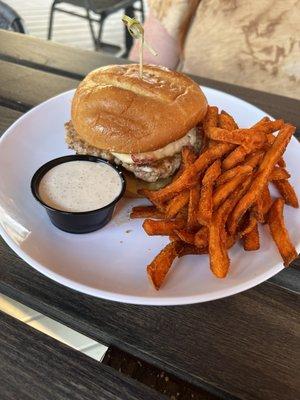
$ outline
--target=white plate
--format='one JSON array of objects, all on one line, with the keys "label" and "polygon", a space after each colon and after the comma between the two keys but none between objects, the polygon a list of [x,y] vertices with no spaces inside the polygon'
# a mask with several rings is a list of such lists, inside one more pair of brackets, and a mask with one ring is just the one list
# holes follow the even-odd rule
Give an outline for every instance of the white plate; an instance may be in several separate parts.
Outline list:
[{"label": "white plate", "polygon": [[[104,229],[90,234],[76,235],[62,232],[51,224],[44,210],[33,198],[30,191],[30,180],[35,171],[43,164],[53,158],[73,153],[66,148],[64,141],[64,123],[70,119],[70,103],[74,91],[69,91],[42,103],[23,116],[9,128],[0,141],[0,169],[1,173],[0,190],[0,228],[3,238],[14,251],[29,264],[43,274],[60,283],[76,290],[98,297],[130,303],[154,305],[175,305],[207,301],[235,294],[259,284],[277,273],[283,268],[281,259],[266,228],[262,228],[261,241],[261,249],[256,252],[244,252],[238,244],[230,251],[231,267],[227,278],[222,280],[215,278],[210,271],[207,256],[188,256],[176,261],[163,288],[157,292],[149,285],[146,273],[146,266],[162,247],[167,243],[167,239],[159,237],[147,237],[141,227],[141,220],[129,220],[128,213],[133,204],[141,203],[141,200],[133,202],[122,201],[112,221]],[[203,88],[210,104],[214,104],[234,115],[240,126],[247,127],[257,121],[266,114],[257,108],[233,96],[208,88]],[[300,180],[300,170],[299,165],[300,143],[293,137],[285,156],[293,185]],[[292,240],[300,252],[300,211],[286,206],[285,211],[286,223]]]}]

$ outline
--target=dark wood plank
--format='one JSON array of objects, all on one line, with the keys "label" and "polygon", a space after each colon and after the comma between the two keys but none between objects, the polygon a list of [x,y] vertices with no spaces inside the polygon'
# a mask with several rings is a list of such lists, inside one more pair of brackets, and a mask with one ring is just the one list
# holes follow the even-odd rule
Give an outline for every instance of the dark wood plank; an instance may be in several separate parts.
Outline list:
[{"label": "dark wood plank", "polygon": [[281,287],[295,292],[296,293],[300,294],[300,257],[298,257],[292,264],[289,268],[285,268],[285,269],[268,280],[268,282],[272,283]]},{"label": "dark wood plank", "polygon": [[21,399],[44,400],[61,400],[65,399],[84,400],[116,400],[165,399],[167,398],[135,380],[131,379],[109,367],[100,363],[77,351],[39,332],[17,320],[5,314],[0,311],[0,366],[1,400]]},{"label": "dark wood plank", "polygon": [[6,61],[11,61],[17,64],[26,66],[76,79],[80,79],[93,69],[106,65],[123,63],[125,61],[103,53],[83,50],[43,40],[27,35],[22,35],[17,33],[0,30],[0,59]]},{"label": "dark wood plank", "polygon": [[220,398],[210,394],[202,389],[188,383],[148,363],[114,347],[110,347],[105,354],[102,363],[107,365],[133,378],[159,392],[164,394],[170,398],[182,400],[217,400]]},{"label": "dark wood plank", "polygon": [[0,135],[16,120],[22,115],[24,114],[20,112],[6,107],[0,106]]},{"label": "dark wood plank", "polygon": [[0,61],[0,105],[18,109],[18,105],[20,106],[20,110],[24,111],[60,93],[68,90],[77,87],[79,81],[45,72],[39,71],[26,67],[4,61]]},{"label": "dark wood plank", "polygon": [[122,304],[97,299],[78,293],[53,282],[31,269],[0,241],[0,291],[98,341],[106,344],[115,346],[210,392],[217,395],[229,398],[275,400],[293,400],[300,397],[300,383],[298,376],[299,362],[300,358],[298,337],[300,332],[300,319],[299,296],[291,291],[284,290],[272,284],[266,283],[240,294],[214,302],[178,307],[145,307]]}]

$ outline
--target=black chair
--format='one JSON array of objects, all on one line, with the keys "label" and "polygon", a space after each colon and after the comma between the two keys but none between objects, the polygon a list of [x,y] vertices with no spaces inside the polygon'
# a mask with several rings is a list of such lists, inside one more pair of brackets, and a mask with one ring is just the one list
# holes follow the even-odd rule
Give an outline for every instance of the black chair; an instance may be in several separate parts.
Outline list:
[{"label": "black chair", "polygon": [[23,21],[16,11],[5,3],[1,1],[0,2],[0,29],[10,30],[13,31],[21,33],[26,33],[26,29]]},{"label": "black chair", "polygon": [[[120,47],[102,42],[103,25],[107,17],[120,9],[124,9],[124,13],[130,17],[134,17],[136,11],[140,12],[142,22],[144,22],[144,9],[143,0],[54,0],[51,7],[48,32],[48,40],[52,39],[54,12],[57,11],[82,18],[87,19],[89,26],[93,42],[96,50],[102,50],[111,53],[115,53],[121,50]],[[131,47],[132,48],[133,40],[124,25],[125,50],[121,57],[127,57]],[[71,4],[84,9],[85,15],[59,7],[62,3]],[[93,26],[93,22],[98,23],[98,32],[96,32]],[[97,17],[92,17],[91,12],[97,15]],[[138,1],[139,7],[134,6]]]}]

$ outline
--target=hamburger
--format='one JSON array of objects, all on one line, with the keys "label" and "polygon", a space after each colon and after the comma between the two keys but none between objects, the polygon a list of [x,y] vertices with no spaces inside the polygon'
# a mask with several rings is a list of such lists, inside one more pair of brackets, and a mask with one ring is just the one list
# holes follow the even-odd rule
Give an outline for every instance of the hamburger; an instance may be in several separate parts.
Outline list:
[{"label": "hamburger", "polygon": [[120,166],[126,172],[127,188],[131,195],[135,195],[139,188],[157,189],[167,184],[178,169],[181,162],[181,149],[185,146],[192,146],[199,151],[201,143],[201,134],[199,126],[207,111],[207,101],[199,86],[190,78],[181,73],[172,71],[163,67],[149,65],[143,66],[143,79],[139,78],[139,64],[111,65],[97,69],[88,74],[78,87],[72,100],[71,115],[71,120],[65,124],[66,132],[66,144],[78,154],[86,154],[100,157]]}]

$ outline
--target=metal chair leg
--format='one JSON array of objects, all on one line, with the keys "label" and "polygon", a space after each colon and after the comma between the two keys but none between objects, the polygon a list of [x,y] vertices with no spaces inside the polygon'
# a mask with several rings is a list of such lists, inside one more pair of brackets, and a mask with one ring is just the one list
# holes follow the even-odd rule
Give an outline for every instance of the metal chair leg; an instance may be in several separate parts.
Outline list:
[{"label": "metal chair leg", "polygon": [[101,48],[103,28],[105,20],[107,16],[106,12],[104,12],[100,14],[99,24],[98,37],[97,35],[98,48]]},{"label": "metal chair leg", "polygon": [[140,0],[140,4],[141,16],[141,20],[143,24],[145,20],[144,6],[144,4],[143,0]]},{"label": "metal chair leg", "polygon": [[90,12],[89,9],[86,9],[87,18],[89,25],[90,30],[92,38],[92,39],[94,43],[95,50],[98,50],[98,44],[96,35],[94,29],[92,21],[90,16]]},{"label": "metal chair leg", "polygon": [[48,32],[47,39],[51,41],[53,29],[53,23],[55,8],[57,2],[54,0],[51,7],[50,12],[49,22],[48,27]]}]

